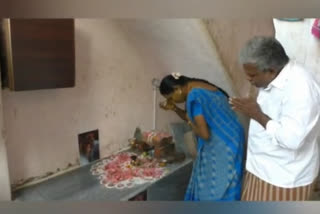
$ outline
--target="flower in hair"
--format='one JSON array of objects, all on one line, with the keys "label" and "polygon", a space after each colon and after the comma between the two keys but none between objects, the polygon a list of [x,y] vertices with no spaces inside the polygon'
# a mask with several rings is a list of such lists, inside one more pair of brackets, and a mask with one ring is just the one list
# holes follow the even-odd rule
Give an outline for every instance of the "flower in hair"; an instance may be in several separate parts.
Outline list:
[{"label": "flower in hair", "polygon": [[182,76],[181,75],[180,73],[172,73],[171,75],[177,80],[178,79]]}]

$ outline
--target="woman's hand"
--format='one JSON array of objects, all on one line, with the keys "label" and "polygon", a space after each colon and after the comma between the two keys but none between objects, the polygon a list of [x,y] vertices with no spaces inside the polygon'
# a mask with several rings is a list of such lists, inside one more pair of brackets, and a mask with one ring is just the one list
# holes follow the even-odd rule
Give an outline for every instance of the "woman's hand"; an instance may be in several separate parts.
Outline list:
[{"label": "woman's hand", "polygon": [[205,118],[204,119],[203,115],[196,116],[194,119],[195,119],[194,124],[191,120],[188,115],[187,113],[186,116],[186,117],[188,125],[190,126],[195,133],[197,135],[203,139],[205,140],[209,140],[210,136],[210,134]]},{"label": "woman's hand", "polygon": [[167,100],[163,102],[160,102],[159,106],[161,106],[159,107],[165,110],[173,110],[173,111],[177,108],[173,101],[169,100]]},{"label": "woman's hand", "polygon": [[187,113],[186,114],[186,121],[188,124],[188,125],[192,127],[193,125],[194,127],[194,125],[189,117]]}]

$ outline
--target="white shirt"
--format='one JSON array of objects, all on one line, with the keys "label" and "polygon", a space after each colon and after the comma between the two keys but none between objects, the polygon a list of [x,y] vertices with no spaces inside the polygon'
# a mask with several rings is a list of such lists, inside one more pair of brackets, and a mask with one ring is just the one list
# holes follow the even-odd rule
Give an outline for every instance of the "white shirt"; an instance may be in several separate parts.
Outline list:
[{"label": "white shirt", "polygon": [[311,73],[295,62],[290,61],[270,84],[267,88],[259,90],[257,101],[260,106],[262,111],[272,119],[267,123],[266,129],[257,122],[253,120],[250,121],[248,141],[248,149],[246,166],[247,170],[261,179],[275,186],[286,188],[292,188],[311,184],[318,175],[319,165],[319,153],[317,139],[320,128],[319,118],[320,112],[320,86]]}]

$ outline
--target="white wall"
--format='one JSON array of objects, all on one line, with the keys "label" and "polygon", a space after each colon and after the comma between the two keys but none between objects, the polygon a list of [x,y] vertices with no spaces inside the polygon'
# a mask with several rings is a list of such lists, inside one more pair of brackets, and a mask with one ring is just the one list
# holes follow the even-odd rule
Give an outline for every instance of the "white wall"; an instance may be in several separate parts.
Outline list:
[{"label": "white wall", "polygon": [[273,20],[275,28],[275,36],[281,43],[284,47],[289,57],[296,60],[301,63],[308,67],[316,73],[317,77],[320,77],[320,40],[315,37],[311,34],[311,29],[315,19],[311,18],[309,19],[304,19],[303,21],[295,22],[290,22],[282,21],[275,19]]}]

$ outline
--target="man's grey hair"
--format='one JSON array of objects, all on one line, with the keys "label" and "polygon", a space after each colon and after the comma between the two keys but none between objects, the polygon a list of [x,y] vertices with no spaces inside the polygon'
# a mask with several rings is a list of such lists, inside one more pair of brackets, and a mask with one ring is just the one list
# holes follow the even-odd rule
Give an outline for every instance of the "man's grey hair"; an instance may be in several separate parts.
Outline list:
[{"label": "man's grey hair", "polygon": [[247,42],[240,52],[239,58],[240,64],[253,64],[261,71],[265,71],[270,69],[274,69],[278,71],[284,67],[288,63],[289,59],[283,47],[278,40],[272,37],[257,36]]}]

